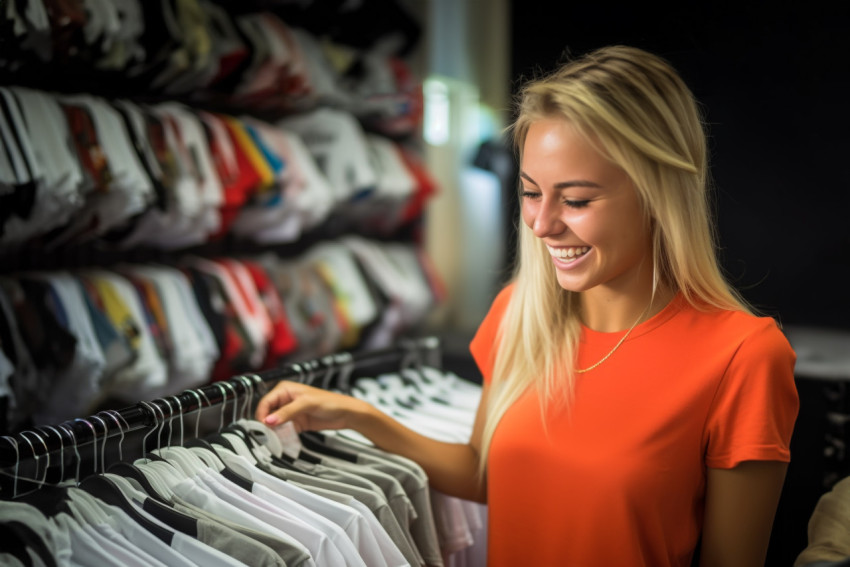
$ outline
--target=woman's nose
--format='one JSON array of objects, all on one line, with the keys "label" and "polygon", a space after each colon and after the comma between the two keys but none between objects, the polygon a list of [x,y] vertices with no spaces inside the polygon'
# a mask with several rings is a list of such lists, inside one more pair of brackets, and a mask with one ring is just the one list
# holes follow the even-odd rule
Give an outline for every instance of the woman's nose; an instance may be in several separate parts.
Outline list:
[{"label": "woman's nose", "polygon": [[540,205],[535,216],[531,227],[534,234],[540,238],[559,234],[566,228],[564,223],[560,218],[560,208],[555,200],[544,200]]}]

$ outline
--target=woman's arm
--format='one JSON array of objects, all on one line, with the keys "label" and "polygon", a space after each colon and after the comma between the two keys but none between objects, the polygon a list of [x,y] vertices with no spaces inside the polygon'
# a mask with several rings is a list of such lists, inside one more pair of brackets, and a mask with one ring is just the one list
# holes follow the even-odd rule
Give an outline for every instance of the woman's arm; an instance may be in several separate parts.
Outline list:
[{"label": "woman's arm", "polygon": [[488,390],[487,385],[483,388],[481,401],[478,408],[470,441],[466,444],[441,442],[413,431],[364,400],[293,382],[283,381],[261,399],[256,410],[256,418],[271,427],[291,420],[299,431],[337,429],[353,429],[368,438],[379,448],[411,459],[423,468],[432,487],[446,494],[480,502],[486,502],[486,483],[478,476],[479,450]]},{"label": "woman's arm", "polygon": [[775,461],[746,461],[730,469],[709,468],[707,474],[706,496],[700,567],[762,567],[764,564],[775,514],[787,470],[787,463]]}]

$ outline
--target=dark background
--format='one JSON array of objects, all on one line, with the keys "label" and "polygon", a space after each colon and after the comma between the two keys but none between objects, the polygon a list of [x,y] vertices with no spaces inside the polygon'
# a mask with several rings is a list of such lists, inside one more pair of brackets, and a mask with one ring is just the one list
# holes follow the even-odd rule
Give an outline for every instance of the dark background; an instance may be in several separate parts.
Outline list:
[{"label": "dark background", "polygon": [[850,20],[843,2],[824,7],[802,2],[776,2],[757,7],[742,2],[728,8],[720,4],[654,9],[646,2],[584,2],[568,3],[527,0],[514,2],[511,15],[513,87],[536,70],[549,70],[568,54],[577,55],[608,44],[620,43],[645,48],[666,58],[679,70],[703,107],[708,122],[711,171],[715,183],[721,263],[744,296],[757,307],[787,323],[850,328],[850,212],[850,90]]},{"label": "dark background", "polygon": [[[850,76],[850,20],[843,2],[821,6],[810,2],[737,3],[655,8],[648,2],[582,2],[570,3],[524,0],[514,2],[511,11],[513,92],[525,76],[550,69],[569,55],[577,55],[601,46],[618,43],[642,47],[664,57],[678,69],[702,105],[707,122],[721,261],[728,276],[755,307],[789,325],[815,326],[835,330],[850,330]],[[837,398],[847,405],[846,385],[827,385],[808,379],[798,381],[801,409],[791,446],[792,460],[774,526],[767,566],[790,566],[807,543],[806,526],[817,499],[825,489],[823,478],[828,465],[824,456],[825,417]]]}]

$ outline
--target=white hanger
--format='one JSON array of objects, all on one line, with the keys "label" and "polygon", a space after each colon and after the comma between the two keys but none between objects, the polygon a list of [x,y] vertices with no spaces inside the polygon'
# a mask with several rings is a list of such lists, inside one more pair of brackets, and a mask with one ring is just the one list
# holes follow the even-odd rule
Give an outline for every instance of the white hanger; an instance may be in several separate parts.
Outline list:
[{"label": "white hanger", "polygon": [[[45,442],[38,434],[32,431],[22,431],[20,434],[30,447],[32,451],[35,462],[35,466],[34,479],[30,479],[34,482],[41,488],[45,484],[50,463],[50,456],[49,451]],[[41,442],[44,447],[44,455],[46,458],[46,465],[45,465],[43,477],[39,479],[38,475],[39,471],[39,465],[40,457],[37,453],[34,446],[24,434],[29,433],[35,436]]]},{"label": "white hanger", "polygon": [[[146,493],[143,487],[139,485],[135,479],[122,476],[114,473],[104,472],[104,476],[110,479],[119,488],[126,498],[141,505],[150,495]],[[123,461],[123,443],[125,435],[125,430],[118,418],[120,418],[129,430],[129,426],[120,414],[114,410],[105,410],[97,414],[105,413],[113,419],[118,427],[121,434],[118,447],[118,453],[119,461]]]},{"label": "white hanger", "polygon": [[[207,467],[206,463],[200,459],[187,448],[182,446],[183,439],[182,410],[179,400],[175,395],[174,399],[178,405],[179,410],[178,414],[181,424],[180,445],[174,446],[171,443],[171,437],[169,434],[169,441],[166,447],[162,447],[157,449],[153,452],[171,463],[188,476],[193,476],[203,469]],[[169,422],[169,432],[171,429],[171,424],[175,416],[170,402],[166,399],[162,399],[168,406],[170,411]]]},{"label": "white hanger", "polygon": [[55,427],[48,425],[37,425],[34,427],[40,431],[44,431],[44,429],[48,429],[57,435],[59,439],[60,446],[59,463],[60,468],[59,485],[63,485],[65,477],[64,462],[64,453],[65,449],[64,444],[64,440],[62,435]]},{"label": "white hanger", "polygon": [[75,455],[76,469],[73,479],[73,483],[77,486],[79,486],[81,457],[79,453],[77,441],[72,429],[64,423],[57,425],[58,428],[68,434],[72,442]]},{"label": "white hanger", "polygon": [[[161,429],[157,413],[157,408],[151,404],[143,401],[141,404],[151,410],[157,423],[155,424],[153,429],[144,436],[142,443],[143,456],[133,463],[145,476],[157,492],[167,500],[173,500],[174,493],[170,488],[169,483],[173,484],[185,480],[176,476],[176,471],[172,465],[158,461],[154,461],[147,458],[145,450],[147,437],[156,429]],[[170,470],[162,470],[161,464],[170,468]]]},{"label": "white hanger", "polygon": [[[220,471],[224,468],[219,458],[212,454],[207,448],[193,446],[187,449],[193,453],[209,467],[216,471]],[[213,405],[202,390],[188,390],[187,392],[195,396],[198,400],[199,407],[195,427],[195,438],[199,438],[199,431],[200,413],[203,407],[200,401],[202,395],[207,402],[209,408]]]},{"label": "white hanger", "polygon": [[17,483],[19,476],[19,472],[20,456],[19,449],[17,441],[13,437],[4,435],[2,438],[8,440],[12,446],[15,452],[16,457],[15,462],[15,466],[13,474],[13,487],[12,498],[14,499],[18,497],[17,488]]}]

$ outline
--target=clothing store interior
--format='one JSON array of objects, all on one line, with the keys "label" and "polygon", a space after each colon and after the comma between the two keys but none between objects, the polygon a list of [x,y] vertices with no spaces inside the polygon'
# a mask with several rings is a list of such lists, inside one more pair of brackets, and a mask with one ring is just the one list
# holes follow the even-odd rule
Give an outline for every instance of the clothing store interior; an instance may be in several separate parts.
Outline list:
[{"label": "clothing store interior", "polygon": [[[396,461],[353,432],[273,433],[253,419],[253,403],[281,378],[366,398],[417,431],[446,440],[468,440],[483,378],[469,352],[469,342],[513,268],[518,207],[516,155],[506,134],[515,93],[524,79],[597,47],[624,43],[664,56],[682,75],[706,114],[719,262],[731,282],[758,311],[778,319],[797,356],[795,375],[800,401],[788,471],[774,522],[766,564],[791,566],[807,544],[809,521],[820,497],[850,473],[850,303],[845,292],[850,272],[848,137],[846,32],[830,8],[701,3],[653,9],[651,3],[561,3],[501,0],[19,0],[0,3],[0,416],[0,519],[4,533],[0,557],[18,565],[115,564],[220,565],[486,565],[487,506],[435,492],[412,463]],[[163,460],[216,469],[239,485],[251,473],[253,497],[234,502],[231,492],[201,494],[161,466]],[[98,502],[117,507],[142,527],[121,546],[62,535],[104,515]],[[176,496],[179,511],[199,519],[182,532],[140,487]],[[388,474],[394,484],[384,489],[389,506],[360,493]],[[292,530],[272,537],[261,525],[268,514]],[[276,463],[277,480],[255,467],[258,451]],[[325,472],[317,478],[290,464],[301,459]],[[379,474],[357,460],[381,462]]]}]

